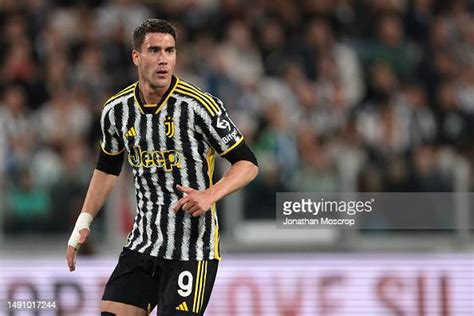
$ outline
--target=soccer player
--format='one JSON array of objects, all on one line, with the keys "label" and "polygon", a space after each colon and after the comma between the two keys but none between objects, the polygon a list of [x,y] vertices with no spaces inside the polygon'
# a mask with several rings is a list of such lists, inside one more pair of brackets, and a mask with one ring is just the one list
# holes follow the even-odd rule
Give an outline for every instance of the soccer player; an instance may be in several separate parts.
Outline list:
[{"label": "soccer player", "polygon": [[[96,169],[93,174],[81,212],[68,242],[67,261],[70,271],[74,271],[76,250],[84,243],[90,232],[90,224],[112,189],[121,169],[125,155],[133,171],[137,205],[137,212],[132,230],[129,235],[116,267],[106,285],[101,304],[102,315],[145,315],[158,306],[158,315],[203,315],[211,294],[220,258],[219,233],[215,202],[246,185],[258,174],[257,161],[219,99],[174,75],[176,60],[176,30],[169,22],[156,19],[145,20],[133,33],[132,60],[138,70],[138,81],[119,92],[106,101],[101,117],[101,148]],[[216,152],[232,164],[219,181],[213,184],[214,158]]]}]

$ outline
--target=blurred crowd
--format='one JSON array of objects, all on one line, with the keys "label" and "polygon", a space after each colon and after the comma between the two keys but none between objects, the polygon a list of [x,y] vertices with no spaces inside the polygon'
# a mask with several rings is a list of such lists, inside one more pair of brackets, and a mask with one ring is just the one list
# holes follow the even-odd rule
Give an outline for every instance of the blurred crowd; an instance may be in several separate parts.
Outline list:
[{"label": "blurred crowd", "polygon": [[[0,4],[0,167],[2,191],[2,210],[5,215],[7,232],[24,232],[39,229],[51,232],[67,232],[80,209],[97,156],[100,112],[104,101],[120,89],[136,80],[136,71],[131,61],[131,35],[135,27],[148,17],[168,19],[178,27],[178,75],[221,98],[258,157],[260,168],[259,178],[245,191],[245,210],[247,218],[268,218],[274,216],[275,191],[450,191],[455,189],[455,170],[461,161],[472,167],[474,160],[474,138],[469,135],[474,126],[474,36],[473,3],[466,0],[273,0],[88,1],[3,0]],[[466,189],[473,189],[474,177],[470,177]]]}]

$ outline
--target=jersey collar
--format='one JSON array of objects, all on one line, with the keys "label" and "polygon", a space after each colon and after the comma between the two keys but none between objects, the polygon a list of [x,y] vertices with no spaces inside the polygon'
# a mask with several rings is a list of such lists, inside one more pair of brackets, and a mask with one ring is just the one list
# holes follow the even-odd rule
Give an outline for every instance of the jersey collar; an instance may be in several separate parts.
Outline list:
[{"label": "jersey collar", "polygon": [[169,98],[173,93],[180,79],[173,75],[172,74],[171,82],[170,86],[161,98],[157,104],[145,104],[144,100],[140,96],[139,86],[138,82],[135,88],[134,95],[135,102],[138,106],[139,111],[143,114],[147,113],[154,113],[154,114],[158,113],[161,109],[167,102]]}]

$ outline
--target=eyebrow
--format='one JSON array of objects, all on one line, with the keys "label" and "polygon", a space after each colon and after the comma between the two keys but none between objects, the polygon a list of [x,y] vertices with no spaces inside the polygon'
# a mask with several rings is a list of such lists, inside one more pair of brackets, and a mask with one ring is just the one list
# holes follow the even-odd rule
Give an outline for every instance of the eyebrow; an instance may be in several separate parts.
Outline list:
[{"label": "eyebrow", "polygon": [[159,46],[150,46],[146,48],[149,49],[159,49],[157,50],[163,49],[167,50],[168,49],[174,49],[177,47],[175,46],[165,46],[167,47]]}]

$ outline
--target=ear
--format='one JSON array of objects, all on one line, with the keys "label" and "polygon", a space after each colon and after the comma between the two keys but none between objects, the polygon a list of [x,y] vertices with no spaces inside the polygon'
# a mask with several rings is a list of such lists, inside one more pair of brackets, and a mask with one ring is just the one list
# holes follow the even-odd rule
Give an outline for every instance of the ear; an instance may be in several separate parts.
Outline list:
[{"label": "ear", "polygon": [[140,57],[140,52],[136,51],[137,50],[132,50],[132,59],[133,63],[137,66],[139,65]]}]

